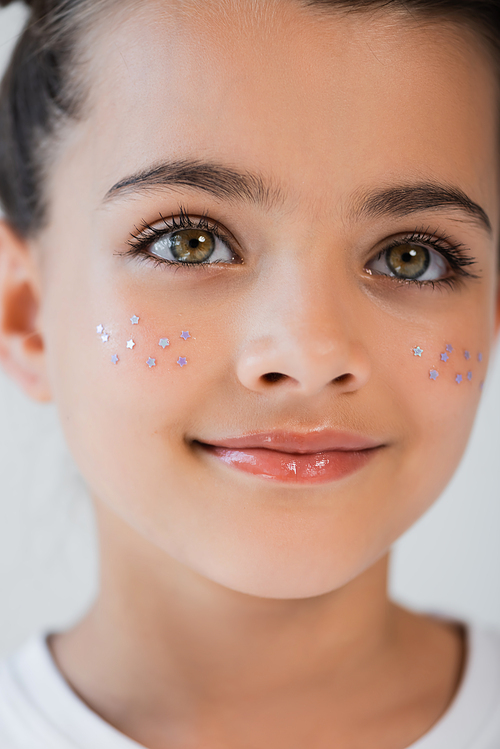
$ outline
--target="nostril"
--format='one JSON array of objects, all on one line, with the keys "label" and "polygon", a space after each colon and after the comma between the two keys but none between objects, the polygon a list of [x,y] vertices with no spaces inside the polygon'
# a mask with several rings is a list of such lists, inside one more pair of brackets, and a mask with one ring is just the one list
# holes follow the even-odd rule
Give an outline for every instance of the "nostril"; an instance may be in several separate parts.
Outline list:
[{"label": "nostril", "polygon": [[273,383],[278,381],[285,377],[286,376],[281,373],[276,372],[272,372],[264,375],[262,377],[266,382]]},{"label": "nostril", "polygon": [[341,384],[346,382],[350,377],[350,375],[349,373],[345,373],[345,374],[339,376],[334,379],[333,382]]}]

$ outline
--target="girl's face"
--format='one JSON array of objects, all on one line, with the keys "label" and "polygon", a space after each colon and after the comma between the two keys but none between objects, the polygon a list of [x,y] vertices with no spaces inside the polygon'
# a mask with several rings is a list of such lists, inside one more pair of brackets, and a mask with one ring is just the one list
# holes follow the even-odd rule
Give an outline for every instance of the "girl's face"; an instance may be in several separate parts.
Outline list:
[{"label": "girl's face", "polygon": [[42,328],[48,377],[71,449],[95,497],[178,562],[229,588],[264,597],[307,597],[336,589],[371,565],[441,492],[461,459],[478,403],[496,323],[498,216],[496,85],[492,66],[473,35],[445,25],[419,25],[407,15],[320,13],[291,2],[240,3],[236,0],[171,3],[149,1],[102,25],[90,48],[88,117],[66,130],[50,180],[50,224],[37,240],[41,252]]}]

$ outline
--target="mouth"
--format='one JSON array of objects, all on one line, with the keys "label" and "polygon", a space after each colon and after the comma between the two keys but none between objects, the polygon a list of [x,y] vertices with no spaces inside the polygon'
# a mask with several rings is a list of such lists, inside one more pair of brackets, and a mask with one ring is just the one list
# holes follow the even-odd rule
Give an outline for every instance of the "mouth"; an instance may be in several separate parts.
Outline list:
[{"label": "mouth", "polygon": [[295,433],[273,432],[245,435],[208,442],[196,441],[197,446],[206,453],[231,468],[269,480],[288,483],[317,484],[340,480],[361,469],[387,445],[364,436],[343,432],[321,431],[306,433]]}]

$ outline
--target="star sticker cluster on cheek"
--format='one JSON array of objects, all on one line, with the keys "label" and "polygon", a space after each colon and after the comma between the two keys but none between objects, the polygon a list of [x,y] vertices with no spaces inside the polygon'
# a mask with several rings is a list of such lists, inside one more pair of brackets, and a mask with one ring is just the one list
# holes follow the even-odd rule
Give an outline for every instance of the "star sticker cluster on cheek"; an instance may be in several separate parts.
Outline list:
[{"label": "star sticker cluster on cheek", "polygon": [[[444,350],[438,353],[427,353],[419,344],[412,349],[412,355],[424,361],[427,359],[431,367],[427,369],[428,377],[431,381],[436,382],[441,376],[441,381],[454,381],[458,386],[464,383],[470,383],[477,378],[471,366],[471,361],[474,357],[470,350],[466,349],[460,350],[448,343],[444,346]],[[476,356],[478,365],[483,364],[483,353],[479,351]],[[479,390],[483,389],[484,382],[481,378],[479,385]],[[466,364],[465,371],[458,371]],[[438,360],[440,365],[439,369],[437,365]],[[485,373],[479,372],[480,376]]]},{"label": "star sticker cluster on cheek", "polygon": [[[117,343],[123,347],[125,351],[134,351],[136,348],[144,354],[149,355],[143,360],[150,370],[166,363],[163,358],[159,359],[155,356],[153,356],[151,351],[144,350],[145,346],[144,342],[140,340],[140,331],[137,339],[131,338],[125,341],[118,342],[116,334],[107,330],[103,324],[96,325],[96,333],[104,344],[111,340],[113,349]],[[175,362],[181,369],[188,365],[188,360],[183,351],[177,351],[174,356]],[[165,352],[166,349],[171,347],[171,339],[166,337],[161,337],[158,341],[158,346]],[[126,360],[118,355],[116,348],[111,357],[111,363],[115,365]],[[183,340],[183,345],[192,337],[190,331],[182,330],[178,338]],[[141,320],[140,316],[134,314],[129,319],[129,324],[133,326],[138,326]]]}]

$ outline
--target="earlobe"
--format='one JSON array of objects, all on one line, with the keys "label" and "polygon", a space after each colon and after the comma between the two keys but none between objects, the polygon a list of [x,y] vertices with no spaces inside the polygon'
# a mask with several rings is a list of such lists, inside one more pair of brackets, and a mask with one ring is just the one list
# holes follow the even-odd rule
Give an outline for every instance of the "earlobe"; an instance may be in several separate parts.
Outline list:
[{"label": "earlobe", "polygon": [[31,251],[26,241],[13,230],[6,221],[0,220],[0,362],[4,370],[15,380],[28,396],[38,401],[46,402],[52,399],[46,371],[44,343],[38,324],[40,309],[40,290],[38,269]]}]

